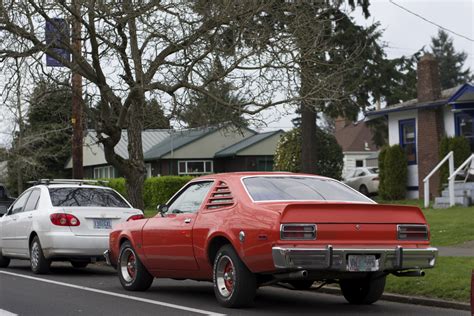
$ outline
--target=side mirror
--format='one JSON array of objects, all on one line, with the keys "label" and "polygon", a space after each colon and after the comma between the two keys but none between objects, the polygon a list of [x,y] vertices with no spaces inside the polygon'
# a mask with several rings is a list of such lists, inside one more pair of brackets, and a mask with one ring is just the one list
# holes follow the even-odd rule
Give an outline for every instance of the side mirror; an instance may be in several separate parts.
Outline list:
[{"label": "side mirror", "polygon": [[158,205],[157,206],[157,211],[162,215],[160,216],[164,216],[164,212],[165,214],[168,210],[168,206],[164,204],[160,204]]}]

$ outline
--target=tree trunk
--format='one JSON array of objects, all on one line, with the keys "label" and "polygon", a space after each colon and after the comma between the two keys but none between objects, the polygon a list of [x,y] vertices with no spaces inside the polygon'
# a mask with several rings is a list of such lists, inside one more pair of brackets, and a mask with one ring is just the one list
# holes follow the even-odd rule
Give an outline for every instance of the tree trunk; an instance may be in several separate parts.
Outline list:
[{"label": "tree trunk", "polygon": [[[312,100],[311,92],[312,88],[311,85],[314,84],[314,77],[318,75],[313,70],[312,61],[303,61],[300,62],[301,72],[301,85],[300,94],[303,99],[300,110],[301,114],[301,172],[305,173],[316,174],[317,172],[317,146],[315,141],[316,133],[316,121],[317,117],[316,112],[316,107]],[[307,56],[311,54],[305,53],[304,48],[300,48],[303,56]]]},{"label": "tree trunk", "polygon": [[317,151],[315,138],[316,136],[316,113],[314,107],[303,103],[301,107],[301,149],[301,172],[305,173],[316,174],[317,172]]},{"label": "tree trunk", "polygon": [[142,141],[143,119],[144,100],[143,93],[138,93],[130,108],[129,113],[129,122],[127,130],[128,140],[128,151],[129,155],[128,164],[128,170],[125,174],[128,197],[133,206],[139,209],[144,209],[143,190],[146,169],[145,168]]}]

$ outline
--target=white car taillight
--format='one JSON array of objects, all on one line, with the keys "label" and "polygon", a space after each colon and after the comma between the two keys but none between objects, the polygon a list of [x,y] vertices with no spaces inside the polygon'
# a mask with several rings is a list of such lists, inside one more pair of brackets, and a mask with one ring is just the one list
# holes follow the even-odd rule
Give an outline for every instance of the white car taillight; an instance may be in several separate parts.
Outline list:
[{"label": "white car taillight", "polygon": [[397,236],[398,240],[408,240],[421,241],[425,241],[429,240],[428,228],[427,225],[407,224],[399,224],[401,225],[397,225]]},{"label": "white car taillight", "polygon": [[143,219],[145,218],[144,215],[140,214],[135,214],[137,215],[133,215],[127,219],[127,221],[131,221],[136,220]]},{"label": "white car taillight", "polygon": [[80,222],[78,218],[73,215],[69,214],[61,213],[50,214],[50,219],[53,224],[59,226],[79,226]]},{"label": "white car taillight", "polygon": [[283,240],[312,240],[316,239],[317,224],[298,224],[281,224],[280,229],[280,238]]}]

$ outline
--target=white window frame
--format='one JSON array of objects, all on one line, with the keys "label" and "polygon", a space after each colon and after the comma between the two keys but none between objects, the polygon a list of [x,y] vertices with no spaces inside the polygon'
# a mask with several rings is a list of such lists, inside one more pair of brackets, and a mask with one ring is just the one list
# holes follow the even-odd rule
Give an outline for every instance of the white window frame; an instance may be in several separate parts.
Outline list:
[{"label": "white window frame", "polygon": [[[213,169],[213,160],[179,160],[178,163],[178,174],[181,175],[192,175],[209,174],[214,172]],[[188,163],[203,163],[203,172],[188,172]],[[184,171],[180,170],[180,166],[181,162],[185,164],[185,169]],[[210,163],[210,166],[211,170],[207,170],[206,167],[206,163]]]},{"label": "white window frame", "polygon": [[94,167],[93,172],[93,177],[94,179],[109,178],[116,178],[116,174],[115,169],[113,166],[103,166],[99,167]]},{"label": "white window frame", "polygon": [[146,178],[148,178],[152,177],[152,167],[151,163],[147,163],[145,164],[146,170]]}]

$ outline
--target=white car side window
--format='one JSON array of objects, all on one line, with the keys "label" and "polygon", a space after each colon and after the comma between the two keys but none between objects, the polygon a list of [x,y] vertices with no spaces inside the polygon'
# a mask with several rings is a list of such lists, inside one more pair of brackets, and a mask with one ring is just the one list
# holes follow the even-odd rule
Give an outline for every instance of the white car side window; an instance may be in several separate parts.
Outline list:
[{"label": "white car side window", "polygon": [[32,191],[28,191],[28,192],[23,193],[16,201],[12,206],[10,213],[10,214],[14,214],[22,212],[26,203],[27,200],[31,192]]}]

